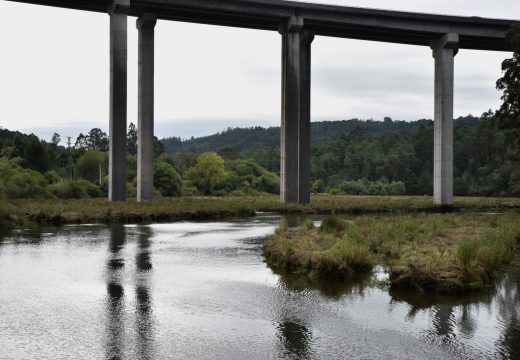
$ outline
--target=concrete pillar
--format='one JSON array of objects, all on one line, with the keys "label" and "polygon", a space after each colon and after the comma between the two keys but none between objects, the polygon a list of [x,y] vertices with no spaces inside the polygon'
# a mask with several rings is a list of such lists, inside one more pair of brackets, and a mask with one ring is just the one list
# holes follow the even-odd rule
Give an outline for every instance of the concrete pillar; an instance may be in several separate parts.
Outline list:
[{"label": "concrete pillar", "polygon": [[303,17],[292,16],[286,23],[280,25],[279,30],[282,36],[282,113],[281,136],[281,201],[285,203],[300,203],[305,204],[310,202],[310,105],[311,71],[311,44],[314,38],[311,33],[303,29]]},{"label": "concrete pillar", "polygon": [[431,42],[431,47],[433,51],[433,56],[435,60],[435,102],[434,109],[435,113],[434,118],[434,204],[441,207],[451,207],[453,204],[453,116],[454,70],[454,58],[458,51],[459,35],[454,33],[449,33]]},{"label": "concrete pillar", "polygon": [[143,14],[136,22],[138,33],[139,42],[138,47],[138,118],[137,171],[137,202],[152,201],[154,188],[153,184],[154,164],[154,29],[157,20],[156,16],[148,14]]},{"label": "concrete pillar", "polygon": [[127,119],[127,14],[130,4],[130,0],[113,0],[109,5],[108,10],[110,17],[110,80],[109,147],[109,201],[126,201],[126,157],[127,149],[126,145]]}]

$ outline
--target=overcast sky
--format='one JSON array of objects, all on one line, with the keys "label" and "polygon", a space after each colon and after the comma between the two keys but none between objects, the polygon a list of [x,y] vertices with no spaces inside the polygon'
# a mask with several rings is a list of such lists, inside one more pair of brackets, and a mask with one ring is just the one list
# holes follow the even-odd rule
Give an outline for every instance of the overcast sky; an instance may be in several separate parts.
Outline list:
[{"label": "overcast sky", "polygon": [[[74,136],[95,126],[108,130],[109,59],[108,15],[24,4],[0,0],[0,127],[33,133],[48,139],[55,130],[63,136]],[[156,27],[156,135],[188,137],[206,135],[233,126],[274,126],[280,123],[281,43],[280,34],[273,32],[159,21]],[[312,121],[358,118],[381,119],[385,116],[407,121],[433,117],[433,59],[429,48],[413,46],[321,37],[317,37],[313,43],[312,74]],[[461,50],[455,60],[455,116],[471,114],[477,115],[499,106],[501,94],[495,90],[495,82],[501,75],[500,64],[510,53]],[[395,0],[391,2],[387,0],[320,0],[321,3],[457,15],[520,19],[520,1],[516,0]],[[137,32],[134,18],[129,18],[128,121],[136,123],[137,117]]]}]

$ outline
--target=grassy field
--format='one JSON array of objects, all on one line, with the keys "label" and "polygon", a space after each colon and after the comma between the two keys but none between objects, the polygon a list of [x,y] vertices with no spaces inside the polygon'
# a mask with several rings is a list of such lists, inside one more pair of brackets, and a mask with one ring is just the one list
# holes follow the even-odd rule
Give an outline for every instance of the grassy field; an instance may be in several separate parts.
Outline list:
[{"label": "grassy field", "polygon": [[299,231],[290,231],[282,225],[264,245],[263,252],[268,264],[277,269],[307,276],[312,279],[352,279],[369,274],[377,263],[389,268],[391,287],[420,289],[429,292],[456,293],[482,289],[490,285],[503,268],[518,252],[520,245],[520,213],[510,212],[502,215],[454,214],[431,214],[423,213],[394,216],[359,216],[347,222],[334,217],[326,218],[319,229],[314,228],[312,221],[304,221]]},{"label": "grassy field", "polygon": [[[137,203],[133,201],[109,203],[104,199],[85,199],[71,200],[49,199],[19,200],[0,200],[0,225],[16,225],[30,223],[55,224],[97,222],[137,222],[216,219],[235,216],[252,216],[256,212],[275,212],[283,214],[318,214],[349,213],[353,214],[370,213],[402,213],[435,211],[431,197],[394,196],[336,196],[318,195],[312,197],[310,206],[280,204],[278,196],[234,197],[203,197],[161,198],[149,203]],[[454,210],[464,210],[501,211],[520,208],[520,199],[498,198],[455,198]]]}]

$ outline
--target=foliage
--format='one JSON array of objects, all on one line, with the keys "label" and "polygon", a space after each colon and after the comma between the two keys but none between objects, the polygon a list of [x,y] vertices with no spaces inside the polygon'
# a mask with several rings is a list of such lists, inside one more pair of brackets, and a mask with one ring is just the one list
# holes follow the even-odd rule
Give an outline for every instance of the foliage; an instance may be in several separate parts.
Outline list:
[{"label": "foliage", "polygon": [[25,169],[9,162],[0,162],[0,185],[2,188],[2,196],[10,198],[37,198],[48,197],[49,195],[46,188],[47,182],[44,176],[38,172],[30,169]]},{"label": "foliage", "polygon": [[390,183],[385,177],[379,180],[374,182],[368,181],[365,179],[345,181],[338,185],[339,193],[347,195],[405,195],[405,184],[401,181],[394,181]]},{"label": "foliage", "polygon": [[78,160],[76,166],[77,174],[82,178],[94,183],[100,183],[100,179],[108,172],[108,158],[106,153],[96,150],[91,150],[84,153]]},{"label": "foliage", "polygon": [[82,179],[83,180],[66,181],[61,181],[55,184],[49,185],[49,190],[52,195],[58,198],[65,199],[95,198],[101,196],[101,192],[98,186],[86,180]]},{"label": "foliage", "polygon": [[182,195],[182,189],[183,185],[181,176],[179,174],[172,165],[165,161],[156,161],[154,168],[154,185],[157,190],[160,191],[161,195],[169,197],[178,196]]},{"label": "foliage", "polygon": [[503,76],[497,81],[496,86],[498,90],[502,90],[503,94],[501,98],[503,102],[499,109],[497,110],[496,115],[500,127],[505,130],[508,137],[516,146],[520,152],[520,24],[516,24],[508,31],[507,35],[514,51],[512,58],[503,61],[502,66]]},{"label": "foliage", "polygon": [[225,169],[225,162],[219,155],[214,152],[201,153],[197,158],[196,164],[187,171],[187,177],[191,182],[199,191],[203,195],[210,195],[223,187],[224,182],[228,175]]}]

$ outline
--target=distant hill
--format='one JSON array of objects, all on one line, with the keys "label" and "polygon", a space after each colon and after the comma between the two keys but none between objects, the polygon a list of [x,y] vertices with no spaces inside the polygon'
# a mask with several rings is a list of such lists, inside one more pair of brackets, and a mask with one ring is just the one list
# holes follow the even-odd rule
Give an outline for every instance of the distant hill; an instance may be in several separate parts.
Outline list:
[{"label": "distant hill", "polygon": [[[166,138],[162,140],[167,152],[171,154],[188,151],[198,153],[208,151],[217,151],[230,147],[239,152],[246,152],[252,150],[268,150],[280,148],[280,127],[251,127],[249,128],[230,128],[226,130],[212,135],[184,140],[174,137]],[[311,122],[311,142],[314,144],[338,139],[341,135],[348,134],[357,127],[361,128],[366,135],[375,135],[383,133],[414,133],[422,126],[428,127],[433,125],[433,121],[424,119],[412,122],[400,121],[394,121],[388,117],[383,121],[353,119],[349,120]],[[472,127],[478,125],[479,119],[470,115],[456,119],[456,123],[463,123]]]}]

